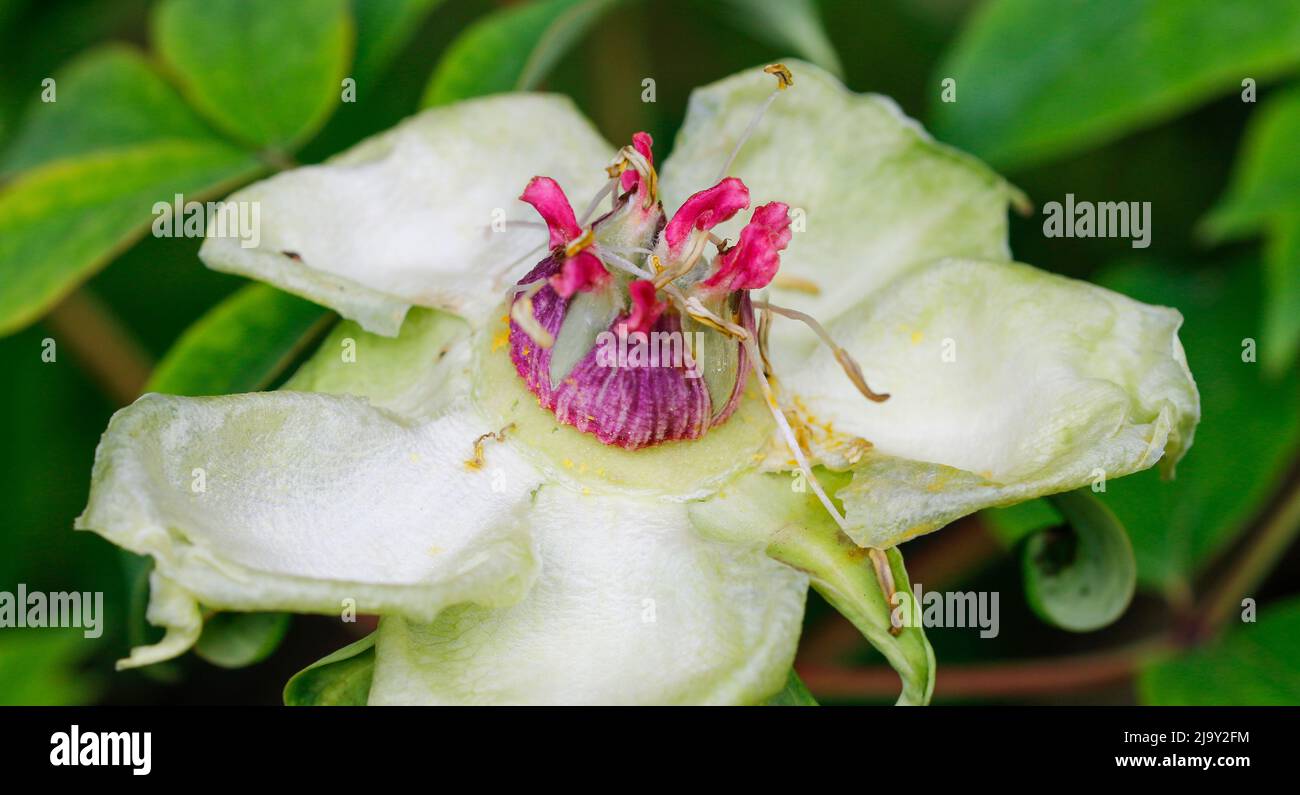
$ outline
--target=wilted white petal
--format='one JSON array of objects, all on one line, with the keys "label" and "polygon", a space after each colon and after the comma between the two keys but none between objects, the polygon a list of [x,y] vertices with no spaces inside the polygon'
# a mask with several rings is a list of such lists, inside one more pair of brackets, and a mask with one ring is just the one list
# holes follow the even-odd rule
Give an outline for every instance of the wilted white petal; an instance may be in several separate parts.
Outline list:
[{"label": "wilted white petal", "polygon": [[[753,206],[776,200],[791,206],[794,233],[771,291],[774,302],[803,310],[824,321],[831,320],[904,271],[945,257],[1008,258],[1006,210],[1017,192],[977,160],[936,143],[887,96],[851,93],[830,74],[809,63],[789,62],[795,85],[777,96],[729,171],[749,185]],[[696,90],[661,182],[666,207],[672,211],[693,192],[712,184],[733,148],[776,85],[774,78],[756,68]],[[805,329],[788,321],[779,321],[771,340],[778,373],[786,362],[797,362],[817,343]],[[742,213],[715,232],[734,241],[749,213]],[[802,279],[820,290],[815,294],[782,287]]]},{"label": "wilted white petal", "polygon": [[395,335],[410,305],[443,308],[475,322],[499,304],[510,281],[504,269],[547,239],[545,231],[531,228],[501,229],[504,219],[536,221],[531,209],[516,199],[532,176],[547,175],[557,179],[578,205],[602,186],[611,148],[565,97],[535,94],[505,94],[428,110],[320,165],[297,168],[245,188],[226,200],[257,206],[260,222],[255,248],[235,236],[208,237],[199,254],[209,267],[266,281],[330,307],[379,335]]},{"label": "wilted white petal", "polygon": [[887,403],[869,403],[851,385],[828,350],[818,350],[803,367],[785,373],[784,385],[798,400],[800,418],[817,442],[818,458],[838,464],[856,437],[872,442],[875,449],[858,460],[853,483],[841,491],[855,541],[887,547],[987,505],[1014,502],[1128,474],[1160,463],[1169,474],[1191,443],[1200,412],[1198,394],[1177,335],[1183,318],[1173,309],[1145,305],[1108,290],[1017,264],[951,260],[918,270],[880,291],[829,326],[830,333],[858,360],[870,385],[891,395]]},{"label": "wilted white petal", "polygon": [[556,485],[540,490],[531,516],[542,570],[527,597],[511,607],[492,609],[470,605],[448,609],[429,626],[387,617],[381,624],[371,703],[753,703],[781,689],[792,660],[800,631],[807,577],[765,556],[761,546],[708,541],[694,533],[685,503],[626,497],[584,495]]},{"label": "wilted white petal", "polygon": [[143,664],[182,652],[196,637],[193,605],[244,611],[272,610],[340,614],[350,607],[361,613],[381,612],[429,621],[445,606],[465,601],[500,606],[521,598],[537,568],[528,522],[529,494],[539,483],[534,470],[505,445],[484,444],[480,465],[472,466],[476,438],[492,429],[471,409],[454,410],[430,422],[412,422],[351,397],[282,392],[207,398],[146,395],[114,416],[97,452],[89,503],[76,527],[95,531],[121,547],[156,559],[155,592],[148,616],[172,630],[160,649],[135,651],[131,661]]}]

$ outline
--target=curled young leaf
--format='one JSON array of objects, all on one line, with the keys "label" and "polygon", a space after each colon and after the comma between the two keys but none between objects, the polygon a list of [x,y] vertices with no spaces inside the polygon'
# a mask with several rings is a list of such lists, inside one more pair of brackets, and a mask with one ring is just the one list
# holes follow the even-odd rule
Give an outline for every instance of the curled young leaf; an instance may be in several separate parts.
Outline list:
[{"label": "curled young leaf", "polygon": [[1052,496],[1051,502],[1067,520],[1068,526],[1044,529],[1028,537],[1023,548],[1023,567],[1026,596],[1035,613],[1045,622],[1069,631],[1084,632],[1101,629],[1119,618],[1132,600],[1136,584],[1136,565],[1127,533],[1113,512],[1085,489]]}]

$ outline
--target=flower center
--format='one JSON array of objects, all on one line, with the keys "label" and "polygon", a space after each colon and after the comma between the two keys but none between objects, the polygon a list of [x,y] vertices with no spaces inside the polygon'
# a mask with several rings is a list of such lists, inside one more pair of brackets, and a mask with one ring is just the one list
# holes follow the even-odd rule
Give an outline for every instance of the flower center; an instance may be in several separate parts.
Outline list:
[{"label": "flower center", "polygon": [[[881,401],[889,397],[870,391],[857,365],[816,320],[803,313],[750,298],[750,293],[770,285],[792,236],[789,206],[776,200],[755,208],[733,245],[711,231],[750,207],[750,191],[741,179],[727,175],[737,155],[776,98],[794,83],[789,70],[779,63],[764,69],[779,82],[734,146],[714,185],[691,195],[669,219],[660,203],[651,136],[641,131],[607,165],[608,180],[579,219],[560,185],[548,177],[534,177],[520,197],[540,214],[549,234],[549,252],[517,285],[510,313],[510,355],[518,374],[543,407],[560,420],[609,444],[635,450],[673,441],[697,439],[734,414],[752,372],[794,457],[833,516],[843,525],[842,517],[818,484],[768,378],[768,360],[755,317],[755,308],[767,318],[774,314],[807,323],[832,350],[848,376],[868,400]],[[607,212],[589,221],[606,198],[611,202]]]}]

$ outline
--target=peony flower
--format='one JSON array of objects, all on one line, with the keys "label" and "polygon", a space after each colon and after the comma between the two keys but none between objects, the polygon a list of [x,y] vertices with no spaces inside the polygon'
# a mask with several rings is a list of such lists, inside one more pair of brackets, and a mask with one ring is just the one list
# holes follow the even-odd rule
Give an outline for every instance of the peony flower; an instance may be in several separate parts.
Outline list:
[{"label": "peony flower", "polygon": [[[506,94],[426,111],[324,163],[278,174],[229,198],[262,205],[260,246],[211,237],[199,254],[209,267],[260,279],[333,308],[347,319],[279,392],[199,398],[146,395],[113,417],[97,452],[89,505],[76,524],[155,561],[148,620],[167,629],[159,644],[135,649],[123,666],[146,665],[184,653],[202,630],[201,609],[378,613],[370,703],[760,703],[783,688],[795,654],[808,585],[817,586],[901,672],[903,704],[929,700],[934,658],[920,629],[890,626],[888,595],[907,580],[896,545],[984,507],[1013,503],[1160,465],[1169,473],[1191,444],[1200,404],[1177,334],[1180,314],[1010,261],[1005,214],[1019,194],[980,163],[933,141],[886,97],[852,94],[815,66],[741,73],[697,91],[661,177],[648,134],[614,151],[562,96]],[[339,357],[340,342],[354,340],[355,362]]]}]

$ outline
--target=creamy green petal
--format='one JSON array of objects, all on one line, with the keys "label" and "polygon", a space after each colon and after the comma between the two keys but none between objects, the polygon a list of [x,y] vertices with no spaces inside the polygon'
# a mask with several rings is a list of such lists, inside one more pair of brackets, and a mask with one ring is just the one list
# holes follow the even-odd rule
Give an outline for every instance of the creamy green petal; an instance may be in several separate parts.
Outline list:
[{"label": "creamy green petal", "polygon": [[409,314],[397,337],[387,337],[367,332],[351,320],[340,323],[312,356],[285,384],[282,389],[364,397],[372,404],[412,420],[432,419],[445,411],[447,407],[468,395],[470,387],[471,352],[469,327],[457,316],[436,310],[416,309]]},{"label": "creamy green petal", "polygon": [[[728,173],[746,181],[754,207],[770,201],[784,201],[792,207],[793,232],[771,300],[811,313],[825,323],[901,273],[944,257],[1008,259],[1006,209],[1018,193],[976,159],[936,143],[887,96],[851,93],[831,75],[808,63],[789,62],[795,85],[777,96]],[[674,211],[690,194],[714,184],[727,157],[776,83],[757,67],[693,92],[686,119],[660,180],[666,208]],[[805,356],[815,339],[796,323],[777,319],[771,339],[776,370]],[[808,280],[821,289],[817,295],[780,288],[784,276]],[[734,242],[749,213],[743,213],[715,231]]]},{"label": "creamy green petal", "polygon": [[1052,275],[1021,264],[949,260],[912,272],[876,294],[829,326],[830,333],[856,358],[872,386],[892,395],[884,404],[869,403],[856,392],[830,354],[822,349],[784,377],[785,388],[798,398],[799,414],[816,438],[816,458],[840,466],[851,436],[869,440],[875,448],[857,461],[853,483],[840,492],[855,541],[885,548],[980,508],[1023,500],[1125,475],[1160,463],[1168,475],[1191,443],[1200,414],[1199,397],[1177,335],[1183,318],[1173,309],[1146,305],[1090,284]]},{"label": "creamy green petal", "polygon": [[194,605],[242,611],[281,610],[341,615],[350,605],[356,612],[393,614],[429,621],[445,606],[465,601],[504,606],[522,597],[536,573],[535,551],[529,528],[529,494],[539,483],[535,470],[506,446],[486,445],[481,466],[469,466],[476,438],[493,429],[472,409],[459,407],[428,423],[409,421],[355,398],[291,392],[205,398],[146,395],[114,416],[97,451],[89,504],[75,526],[97,532],[119,546],[155,558],[155,590],[148,617],[170,628],[161,648],[135,651],[131,662],[142,665],[182,652],[197,636]]},{"label": "creamy green petal", "polygon": [[151,624],[167,629],[164,638],[154,645],[133,648],[128,658],[119,660],[116,665],[118,670],[149,665],[176,657],[184,653],[197,643],[203,628],[203,617],[199,606],[191,594],[172,580],[156,570],[150,573],[150,599],[146,612],[146,618]]},{"label": "creamy green petal", "polygon": [[428,110],[320,165],[297,168],[245,188],[226,200],[259,207],[260,238],[254,248],[234,236],[207,238],[199,255],[209,267],[262,280],[330,307],[375,333],[394,336],[411,305],[442,308],[476,322],[501,302],[505,288],[533,262],[509,265],[547,240],[544,229],[493,227],[506,219],[536,221],[536,214],[517,198],[533,175],[549,175],[560,182],[579,211],[606,179],[603,169],[613,150],[565,97],[535,94],[505,94]]},{"label": "creamy green petal", "polygon": [[371,703],[497,704],[756,703],[782,688],[797,646],[808,578],[764,556],[762,544],[737,544],[705,540],[693,531],[686,503],[627,497],[584,495],[557,485],[540,489],[531,515],[541,566],[539,577],[527,597],[514,606],[494,609],[468,605],[447,610],[432,624],[423,625],[386,617],[380,627]]}]

